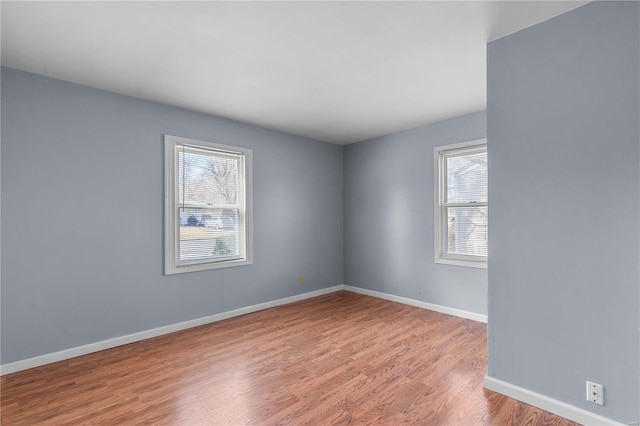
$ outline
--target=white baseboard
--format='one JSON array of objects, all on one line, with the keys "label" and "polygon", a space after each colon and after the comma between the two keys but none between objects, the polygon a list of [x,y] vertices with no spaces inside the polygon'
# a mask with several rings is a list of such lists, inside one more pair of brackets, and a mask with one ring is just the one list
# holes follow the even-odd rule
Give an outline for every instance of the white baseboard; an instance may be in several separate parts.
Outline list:
[{"label": "white baseboard", "polygon": [[394,295],[379,292],[346,285],[344,287],[345,290],[370,296],[417,307],[442,313],[473,320],[480,322],[487,323],[487,315],[480,314],[426,302]]},{"label": "white baseboard", "polygon": [[67,349],[5,364],[0,365],[0,375],[4,375],[76,357],[155,337],[191,328],[274,307],[338,291],[344,290],[344,285],[337,285],[332,287],[275,300],[237,309],[209,316],[152,329]]},{"label": "white baseboard", "polygon": [[487,376],[485,376],[483,383],[485,388],[502,394],[554,414],[584,425],[593,426],[618,425],[622,426],[623,424],[566,403],[509,383],[504,381]]},{"label": "white baseboard", "polygon": [[278,306],[339,291],[344,290],[405,304],[486,323],[488,316],[457,309],[397,296],[346,285],[338,285],[298,295],[258,304],[200,318],[117,337],[30,358],[0,365],[0,375],[4,375],[92,353],[187,329]]},{"label": "white baseboard", "polygon": [[[379,298],[485,323],[488,316],[475,313],[407,298],[374,291],[346,285],[337,285],[331,287],[276,300],[262,303],[208,316],[101,341],[60,351],[0,365],[0,375],[4,375],[88,354],[202,325],[219,321],[254,312],[343,290]],[[483,384],[486,388],[560,416],[585,425],[623,425],[623,424],[546,396],[485,375]]]}]

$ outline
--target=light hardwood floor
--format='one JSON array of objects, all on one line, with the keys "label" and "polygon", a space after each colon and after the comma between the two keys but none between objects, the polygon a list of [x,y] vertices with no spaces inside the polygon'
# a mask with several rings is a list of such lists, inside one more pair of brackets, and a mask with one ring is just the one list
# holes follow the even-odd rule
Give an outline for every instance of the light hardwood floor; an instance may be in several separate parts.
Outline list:
[{"label": "light hardwood floor", "polygon": [[5,425],[64,424],[108,424],[235,425],[400,424],[441,425],[571,425],[575,423],[487,390],[482,385],[486,363],[486,326],[480,323],[357,294],[343,291],[291,304],[4,376],[1,380],[1,419]]}]

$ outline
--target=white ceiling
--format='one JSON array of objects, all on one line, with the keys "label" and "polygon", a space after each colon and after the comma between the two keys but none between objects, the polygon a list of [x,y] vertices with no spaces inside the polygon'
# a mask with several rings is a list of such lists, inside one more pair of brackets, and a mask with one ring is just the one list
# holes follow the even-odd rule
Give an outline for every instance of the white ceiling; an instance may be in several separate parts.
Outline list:
[{"label": "white ceiling", "polygon": [[486,101],[486,43],[579,6],[586,2],[517,1],[341,2],[1,2],[1,65],[149,100],[156,101],[332,143],[350,143],[485,109]]}]

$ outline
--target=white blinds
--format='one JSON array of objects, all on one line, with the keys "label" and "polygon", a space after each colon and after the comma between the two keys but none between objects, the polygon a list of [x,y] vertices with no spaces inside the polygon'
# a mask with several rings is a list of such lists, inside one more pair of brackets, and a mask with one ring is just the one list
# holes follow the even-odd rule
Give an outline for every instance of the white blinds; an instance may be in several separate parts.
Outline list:
[{"label": "white blinds", "polygon": [[474,256],[487,256],[488,218],[488,180],[486,147],[477,147],[447,151],[445,155],[446,187],[444,193],[444,216],[447,221],[447,227],[445,241],[445,252],[450,254]]},{"label": "white blinds", "polygon": [[244,160],[243,154],[176,144],[175,149],[177,179],[176,202],[178,228],[177,243],[178,254],[177,259],[178,263],[192,263],[243,258],[244,211],[245,207]]},{"label": "white blinds", "polygon": [[488,190],[487,179],[487,155],[486,151],[466,153],[466,149],[461,151],[451,151],[446,155],[447,183],[447,203],[458,203],[487,202],[487,194]]}]

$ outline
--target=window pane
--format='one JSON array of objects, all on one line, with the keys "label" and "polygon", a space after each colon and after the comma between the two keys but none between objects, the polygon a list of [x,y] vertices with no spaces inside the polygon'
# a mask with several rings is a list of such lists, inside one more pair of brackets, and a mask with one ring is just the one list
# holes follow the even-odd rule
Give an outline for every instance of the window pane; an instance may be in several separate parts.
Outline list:
[{"label": "window pane", "polygon": [[447,203],[487,202],[487,152],[478,152],[480,153],[446,156],[447,185]]},{"label": "window pane", "polygon": [[240,257],[240,247],[239,240],[240,236],[239,219],[239,211],[235,209],[187,209],[179,208],[179,262],[185,262],[211,260],[215,260],[219,258]]},{"label": "window pane", "polygon": [[178,203],[201,205],[228,204],[237,204],[242,181],[240,169],[240,159],[236,156],[206,152],[188,147],[178,146]]},{"label": "window pane", "polygon": [[487,217],[488,207],[451,207],[447,208],[447,253],[454,254],[482,256],[487,256],[487,238],[488,234]]}]

